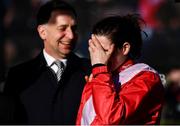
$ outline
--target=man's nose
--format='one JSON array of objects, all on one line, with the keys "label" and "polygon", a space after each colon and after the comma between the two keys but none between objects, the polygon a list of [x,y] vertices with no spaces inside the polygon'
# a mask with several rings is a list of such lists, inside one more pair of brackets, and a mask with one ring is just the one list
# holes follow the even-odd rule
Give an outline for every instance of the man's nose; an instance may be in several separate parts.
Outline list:
[{"label": "man's nose", "polygon": [[67,30],[66,35],[69,39],[73,39],[74,37],[74,33],[72,29],[70,28],[68,29]]}]

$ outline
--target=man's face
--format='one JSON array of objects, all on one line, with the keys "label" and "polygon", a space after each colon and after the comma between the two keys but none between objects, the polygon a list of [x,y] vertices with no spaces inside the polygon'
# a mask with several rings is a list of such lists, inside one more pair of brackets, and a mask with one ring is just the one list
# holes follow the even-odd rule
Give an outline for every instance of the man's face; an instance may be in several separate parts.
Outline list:
[{"label": "man's face", "polygon": [[44,41],[44,47],[46,52],[50,55],[57,59],[59,59],[66,58],[69,53],[73,50],[76,43],[77,38],[76,27],[76,21],[74,17],[69,13],[65,12],[56,11],[52,12],[51,17],[49,20],[50,21],[46,24],[42,25],[43,32],[41,33],[39,29],[39,33],[41,37]]}]

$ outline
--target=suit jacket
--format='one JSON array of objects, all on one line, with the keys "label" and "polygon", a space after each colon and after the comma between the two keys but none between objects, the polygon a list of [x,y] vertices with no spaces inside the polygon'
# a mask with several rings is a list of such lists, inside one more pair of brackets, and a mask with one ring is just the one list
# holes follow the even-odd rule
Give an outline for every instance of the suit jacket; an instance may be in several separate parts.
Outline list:
[{"label": "suit jacket", "polygon": [[13,96],[19,106],[18,109],[19,113],[17,116],[19,117],[17,123],[30,124],[75,124],[77,114],[82,92],[85,82],[84,76],[90,73],[90,61],[78,57],[73,53],[69,55],[67,62],[67,66],[64,72],[60,81],[58,82],[54,73],[50,67],[48,67],[42,52],[35,58],[27,62],[16,66],[10,69],[4,89],[4,93]]},{"label": "suit jacket", "polygon": [[0,125],[5,124],[14,124],[16,120],[15,111],[15,104],[12,98],[9,97],[4,95],[5,94],[0,93]]}]

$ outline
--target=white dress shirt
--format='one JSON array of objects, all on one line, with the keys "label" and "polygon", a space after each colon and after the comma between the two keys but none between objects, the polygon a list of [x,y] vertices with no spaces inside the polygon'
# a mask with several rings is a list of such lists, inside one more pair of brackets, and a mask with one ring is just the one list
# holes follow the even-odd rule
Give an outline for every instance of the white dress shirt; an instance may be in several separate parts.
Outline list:
[{"label": "white dress shirt", "polygon": [[54,65],[54,61],[59,60],[64,63],[65,69],[67,64],[67,59],[56,59],[48,54],[45,50],[43,50],[43,54],[47,63],[47,64],[50,68],[54,70],[55,73],[57,73],[58,69],[58,67],[55,63]]}]

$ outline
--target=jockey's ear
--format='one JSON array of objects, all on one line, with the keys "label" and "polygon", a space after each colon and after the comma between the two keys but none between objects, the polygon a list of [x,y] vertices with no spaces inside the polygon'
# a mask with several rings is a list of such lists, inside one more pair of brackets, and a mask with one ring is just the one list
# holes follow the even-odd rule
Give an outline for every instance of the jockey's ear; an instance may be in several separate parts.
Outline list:
[{"label": "jockey's ear", "polygon": [[125,42],[123,45],[122,50],[122,54],[126,56],[126,54],[127,56],[130,51],[130,47],[131,47],[129,43],[130,42]]}]

